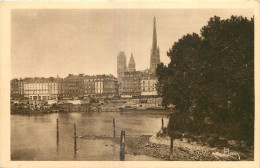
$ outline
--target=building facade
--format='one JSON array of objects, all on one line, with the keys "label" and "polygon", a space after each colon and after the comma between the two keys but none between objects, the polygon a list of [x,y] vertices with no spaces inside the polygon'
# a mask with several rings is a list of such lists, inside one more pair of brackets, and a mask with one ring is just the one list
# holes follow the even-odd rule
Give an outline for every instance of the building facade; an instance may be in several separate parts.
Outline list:
[{"label": "building facade", "polygon": [[118,80],[114,76],[110,74],[111,75],[96,75],[95,78],[95,97],[111,98],[118,97]]},{"label": "building facade", "polygon": [[14,78],[16,79],[12,79],[10,83],[10,95],[12,99],[20,99],[24,98],[24,83],[23,79],[19,78],[21,79]]},{"label": "building facade", "polygon": [[62,92],[61,83],[60,81],[55,78],[52,77],[48,78],[39,78],[35,77],[37,78],[25,78],[24,81],[24,96],[28,98],[30,99],[28,100],[57,100],[60,96]]},{"label": "building facade", "polygon": [[68,75],[68,76],[64,78],[63,83],[63,98],[67,99],[71,99],[80,98],[84,97],[84,74],[75,75],[71,74]]},{"label": "building facade", "polygon": [[111,75],[105,75],[104,78],[103,82],[104,86],[103,91],[103,95],[108,98],[117,98],[119,94],[119,90],[117,78],[116,79],[113,75],[109,74]]},{"label": "building facade", "polygon": [[24,96],[24,80],[20,78],[18,82],[18,91],[20,98],[23,98]]},{"label": "building facade", "polygon": [[18,98],[19,98],[19,87],[18,82],[19,84],[19,79],[15,78],[16,79],[12,79],[10,85],[10,92],[11,90],[10,94],[11,98],[15,99]]},{"label": "building facade", "polygon": [[104,89],[104,79],[102,75],[98,75],[97,77],[96,75],[95,82],[95,93],[96,97],[101,97],[103,95]]},{"label": "building facade", "polygon": [[10,89],[11,98],[15,99],[20,98],[24,96],[31,100],[51,100],[56,99],[54,100],[61,99],[82,99],[85,97],[101,97],[106,98],[118,97],[118,80],[112,75],[98,75],[92,76],[81,74],[77,75],[69,74],[65,79],[57,77],[43,78],[34,77],[36,78],[13,79],[10,81],[10,85],[11,91]]},{"label": "building facade", "polygon": [[84,93],[84,97],[94,97],[95,95],[95,81],[96,77],[94,75],[92,76],[86,75],[83,77]]},{"label": "building facade", "polygon": [[157,93],[156,87],[157,79],[154,73],[150,74],[152,73],[143,73],[142,77],[141,78],[141,95],[144,96],[155,96],[159,95]]},{"label": "building facade", "polygon": [[125,96],[138,97],[141,95],[141,78],[142,72],[138,71],[133,71],[131,72],[126,72],[124,73],[124,77],[122,79],[122,92],[121,97]]}]

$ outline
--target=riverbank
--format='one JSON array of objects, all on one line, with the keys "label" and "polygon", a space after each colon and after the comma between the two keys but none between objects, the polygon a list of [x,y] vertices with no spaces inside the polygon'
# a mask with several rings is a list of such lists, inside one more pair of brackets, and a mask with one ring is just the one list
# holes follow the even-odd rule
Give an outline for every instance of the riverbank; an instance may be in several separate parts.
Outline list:
[{"label": "riverbank", "polygon": [[145,109],[147,110],[142,110],[124,111],[91,111],[54,111],[37,111],[31,110],[25,111],[23,110],[19,111],[15,111],[11,112],[11,115],[30,115],[43,115],[55,113],[82,113],[86,114],[103,113],[118,113],[127,115],[128,114],[147,114],[159,115],[164,114],[169,115],[173,113],[174,113],[174,111],[166,109],[164,110],[153,110]]},{"label": "riverbank", "polygon": [[[249,160],[253,160],[253,154],[252,156],[253,151],[249,152],[229,151],[229,153],[223,153],[223,149],[216,148],[212,148],[208,146],[203,146],[195,142],[191,142],[187,139],[183,139],[182,141],[179,139],[174,140],[173,150],[172,157],[170,151],[170,137],[159,137],[148,135],[144,135],[137,137],[126,137],[126,153],[134,155],[143,155],[158,158],[165,160],[180,161],[228,161]],[[119,144],[119,139],[116,139],[115,142]]]},{"label": "riverbank", "polygon": [[151,98],[129,99],[118,100],[114,99],[102,99],[88,98],[90,99],[61,100],[11,100],[11,113],[15,114],[33,111],[39,111],[41,112],[54,110],[68,112],[75,112],[79,111],[86,112],[92,111],[97,112],[120,112],[137,111],[154,110],[158,111],[159,110],[164,110],[161,104],[162,98]]},{"label": "riverbank", "polygon": [[[213,148],[206,145],[201,145],[196,142],[190,142],[189,139],[183,138],[183,140],[179,139],[174,140],[173,150],[172,157],[170,151],[170,137],[166,136],[164,137],[160,137],[149,135],[134,136],[128,135],[130,136],[126,136],[126,154],[134,155],[135,156],[139,155],[143,155],[156,158],[157,159],[171,161],[225,161],[254,160],[253,155],[253,151],[244,152],[232,150],[224,151],[220,148],[215,147]],[[110,140],[120,146],[120,138],[118,137],[115,138],[107,136],[86,136],[84,137],[79,137],[88,140],[90,139],[95,140],[101,140],[103,139]]]}]

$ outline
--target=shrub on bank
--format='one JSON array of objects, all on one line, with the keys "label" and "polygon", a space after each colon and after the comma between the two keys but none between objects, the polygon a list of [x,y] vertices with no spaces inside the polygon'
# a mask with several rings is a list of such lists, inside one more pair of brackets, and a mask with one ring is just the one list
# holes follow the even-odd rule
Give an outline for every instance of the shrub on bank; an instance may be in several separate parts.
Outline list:
[{"label": "shrub on bank", "polygon": [[[198,143],[203,145],[207,144],[211,147],[229,147],[233,149],[244,150],[248,147],[246,146],[252,146],[252,138],[251,140],[249,136],[240,135],[246,133],[242,130],[241,132],[241,124],[243,127],[243,124],[239,123],[233,127],[226,127],[222,125],[213,123],[212,124],[198,123],[191,119],[189,116],[179,112],[170,115],[167,131],[168,135],[174,138],[175,139],[180,139],[185,138],[190,142],[198,142]],[[231,145],[230,142],[234,142]]]}]

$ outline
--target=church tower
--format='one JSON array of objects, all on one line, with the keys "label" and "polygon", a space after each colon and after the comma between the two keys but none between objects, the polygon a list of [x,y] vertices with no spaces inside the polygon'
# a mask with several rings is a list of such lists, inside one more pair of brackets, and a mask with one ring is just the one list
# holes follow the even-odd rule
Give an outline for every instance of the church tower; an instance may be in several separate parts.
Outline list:
[{"label": "church tower", "polygon": [[153,34],[152,47],[151,51],[150,64],[150,72],[154,73],[157,67],[157,64],[161,63],[160,62],[160,57],[159,46],[157,46],[157,40],[156,25],[156,21],[155,16],[153,22],[154,22],[153,29]]},{"label": "church tower", "polygon": [[117,72],[118,82],[121,83],[123,77],[125,72],[127,71],[126,58],[126,56],[124,52],[122,50],[117,57]]},{"label": "church tower", "polygon": [[136,70],[135,67],[135,63],[132,52],[131,55],[128,66],[128,71],[131,72],[132,72]]}]

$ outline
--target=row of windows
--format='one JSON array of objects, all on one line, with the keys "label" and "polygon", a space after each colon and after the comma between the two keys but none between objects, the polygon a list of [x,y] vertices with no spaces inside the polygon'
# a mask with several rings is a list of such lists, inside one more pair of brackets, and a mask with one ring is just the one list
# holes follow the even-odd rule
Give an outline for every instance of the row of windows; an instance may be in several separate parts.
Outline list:
[{"label": "row of windows", "polygon": [[30,85],[28,86],[37,85],[59,85],[56,83],[26,83],[23,85]]},{"label": "row of windows", "polygon": [[61,89],[63,88],[55,87],[40,87],[42,88],[36,87],[25,87],[24,90],[54,90]]},{"label": "row of windows", "polygon": [[94,79],[87,79],[89,80],[84,80],[84,82],[94,82]]},{"label": "row of windows", "polygon": [[96,93],[93,91],[86,91],[83,93]]},{"label": "row of windows", "polygon": [[94,85],[86,85],[88,86],[84,86],[84,88],[94,88],[96,86]]},{"label": "row of windows", "polygon": [[65,88],[62,90],[77,90],[79,88],[67,87],[69,88]]},{"label": "row of windows", "polygon": [[122,89],[123,91],[128,90],[142,90],[139,88],[124,88]]},{"label": "row of windows", "polygon": [[[50,93],[52,92],[44,91],[26,91],[25,94],[29,94],[38,93]],[[53,93],[55,93],[54,91]]]},{"label": "row of windows", "polygon": [[29,87],[48,87],[48,85],[27,85],[23,86],[28,88]]},{"label": "row of windows", "polygon": [[88,83],[83,85],[87,86],[94,86],[96,84],[94,83]]},{"label": "row of windows", "polygon": [[78,92],[78,90],[64,90],[64,92]]},{"label": "row of windows", "polygon": [[[156,91],[156,89],[154,88],[143,88],[140,90],[145,91]],[[123,91],[137,91],[141,89],[139,89],[125,88],[124,89],[123,87]]]},{"label": "row of windows", "polygon": [[153,84],[150,84],[146,85],[141,85],[141,87],[155,87],[157,85]]},{"label": "row of windows", "polygon": [[43,81],[45,82],[41,81],[37,82],[39,81],[30,81],[25,83],[30,84],[36,84],[45,83],[43,84],[48,83],[55,83],[57,82],[51,81]]},{"label": "row of windows", "polygon": [[156,91],[156,89],[154,88],[150,88],[146,89],[144,88],[141,90],[146,91]]},{"label": "row of windows", "polygon": [[130,83],[140,84],[140,82],[134,81],[123,81],[123,84],[128,84],[126,83],[132,84]]},{"label": "row of windows", "polygon": [[74,86],[78,86],[78,84],[76,83],[68,83],[63,85],[65,86],[63,87]]},{"label": "row of windows", "polygon": [[58,88],[54,89],[50,89],[46,88],[48,89],[44,88],[46,89],[24,89],[24,91],[43,91],[48,90],[49,91],[60,90],[62,89],[56,89]]},{"label": "row of windows", "polygon": [[12,91],[13,94],[14,92],[14,94],[19,92],[17,91]]},{"label": "row of windows", "polygon": [[156,81],[152,81],[148,80],[149,81],[142,81],[142,83],[156,83]]},{"label": "row of windows", "polygon": [[85,79],[84,81],[85,83],[92,82],[103,81],[105,81],[112,82],[117,80],[109,79]]},{"label": "row of windows", "polygon": [[122,88],[142,88],[138,85],[123,85]]}]

